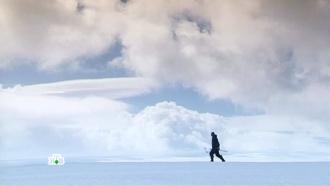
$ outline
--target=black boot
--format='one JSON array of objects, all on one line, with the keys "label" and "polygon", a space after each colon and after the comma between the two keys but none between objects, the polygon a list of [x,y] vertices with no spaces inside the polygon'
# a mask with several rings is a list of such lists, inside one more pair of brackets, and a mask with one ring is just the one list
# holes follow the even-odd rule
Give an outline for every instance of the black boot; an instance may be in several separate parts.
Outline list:
[{"label": "black boot", "polygon": [[222,155],[221,157],[220,155],[220,159],[223,161],[221,162],[225,162],[225,160]]}]

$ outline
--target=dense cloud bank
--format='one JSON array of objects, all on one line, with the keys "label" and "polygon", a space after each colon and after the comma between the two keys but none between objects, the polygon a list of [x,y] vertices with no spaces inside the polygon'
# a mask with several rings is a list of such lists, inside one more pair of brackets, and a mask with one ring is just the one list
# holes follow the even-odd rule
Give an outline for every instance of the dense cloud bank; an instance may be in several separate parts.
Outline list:
[{"label": "dense cloud bank", "polygon": [[[325,125],[315,125],[314,121],[304,120],[300,118],[263,115],[258,116],[224,117],[209,113],[201,113],[187,109],[172,102],[162,102],[147,107],[135,115],[129,113],[129,105],[104,97],[91,96],[83,97],[77,97],[53,95],[38,95],[34,91],[30,94],[26,91],[16,91],[12,89],[2,89],[0,93],[0,112],[2,113],[0,130],[1,142],[1,159],[32,158],[36,157],[41,158],[53,153],[61,153],[67,156],[95,156],[118,157],[151,157],[158,156],[162,157],[185,156],[190,157],[207,156],[203,148],[210,148],[210,132],[214,131],[218,134],[222,149],[229,151],[228,157],[241,153],[250,155],[255,162],[259,159],[252,153],[267,153],[280,154],[301,153],[305,155],[316,152],[322,160],[326,160],[329,147],[329,129]],[[281,161],[275,158],[271,160]],[[307,158],[313,159],[312,155]],[[28,87],[27,90],[34,90]],[[270,160],[265,157],[265,161]]]},{"label": "dense cloud bank", "polygon": [[0,131],[2,140],[0,145],[2,153],[0,158],[5,159],[40,157],[46,154],[60,152],[67,155],[76,156],[86,156],[90,155],[101,156],[154,155],[167,155],[184,154],[188,155],[197,151],[204,152],[203,148],[209,146],[209,137],[211,131],[223,132],[224,119],[217,115],[192,111],[177,105],[173,102],[163,102],[146,108],[134,116],[127,111],[129,106],[123,103],[100,97],[62,97],[51,95],[37,95],[22,93],[18,93],[14,91],[1,90],[1,103],[0,110],[2,114]]},{"label": "dense cloud bank", "polygon": [[[132,79],[69,81],[43,85],[19,86],[3,88],[0,93],[1,149],[10,154],[1,154],[5,159],[24,150],[32,155],[40,151],[49,153],[55,149],[63,149],[74,154],[77,148],[83,154],[106,154],[130,152],[146,154],[151,147],[157,153],[197,150],[209,143],[208,134],[212,129],[219,132],[226,148],[245,152],[260,151],[283,152],[291,151],[300,152],[314,151],[322,153],[329,152],[330,86],[330,6],[330,0],[303,1],[299,0],[286,1],[254,0],[249,1],[223,0],[219,1],[197,0],[173,0],[155,1],[141,0],[119,1],[52,0],[48,1],[30,0],[0,0],[0,44],[0,71],[8,71],[25,66],[47,73],[66,71],[77,73],[96,69],[87,69],[97,63],[94,58],[111,53],[115,48],[120,51],[102,66],[110,71],[124,70]],[[130,105],[114,99],[147,94],[160,87],[177,85],[195,91],[209,100],[226,99],[248,110],[257,110],[264,115],[242,117],[224,118],[220,116],[194,112],[169,102],[160,103],[146,108],[133,117],[129,112]]]},{"label": "dense cloud bank", "polygon": [[[329,0],[307,1],[265,1],[257,0],[244,2],[228,0],[216,1],[193,1],[187,0],[179,1],[92,1],[76,0],[60,1],[38,1],[34,0],[14,1],[0,1],[1,19],[0,43],[8,43],[1,46],[0,65],[2,69],[9,69],[24,63],[33,65],[37,68],[47,71],[66,69],[84,70],[84,60],[110,52],[118,43],[121,48],[120,55],[108,63],[110,68],[123,68],[137,76],[147,77],[157,80],[162,84],[181,84],[188,88],[192,88],[210,99],[228,99],[247,108],[257,108],[271,113],[286,112],[307,115],[314,117],[324,117],[322,110],[329,110],[329,96],[330,64],[330,39],[329,34],[330,4]],[[311,113],[309,107],[314,107]]]}]

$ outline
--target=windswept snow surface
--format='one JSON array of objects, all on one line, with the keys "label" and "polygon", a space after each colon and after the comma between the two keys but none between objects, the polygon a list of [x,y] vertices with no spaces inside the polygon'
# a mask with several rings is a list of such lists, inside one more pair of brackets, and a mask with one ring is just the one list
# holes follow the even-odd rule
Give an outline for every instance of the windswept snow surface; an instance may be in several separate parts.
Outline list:
[{"label": "windswept snow surface", "polygon": [[250,185],[266,185],[275,186],[300,185],[330,185],[330,162],[319,162],[315,163],[311,162],[301,163],[297,162],[291,163],[262,163],[252,162],[248,163],[236,162],[237,163],[229,162],[224,163],[218,162],[116,162],[78,162],[72,163],[68,162],[64,165],[60,166],[50,166],[46,164],[2,164],[0,167],[0,185]]}]

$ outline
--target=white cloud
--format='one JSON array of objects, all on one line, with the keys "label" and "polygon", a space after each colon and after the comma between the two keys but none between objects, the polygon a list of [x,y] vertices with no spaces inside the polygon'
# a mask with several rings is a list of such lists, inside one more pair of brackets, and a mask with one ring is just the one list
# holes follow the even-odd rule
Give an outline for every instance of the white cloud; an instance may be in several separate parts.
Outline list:
[{"label": "white cloud", "polygon": [[140,145],[135,145],[131,148],[138,148],[142,147],[146,151],[150,151],[150,147],[156,151],[160,151],[166,154],[166,152],[171,151],[181,152],[201,149],[206,146],[209,146],[208,142],[209,140],[210,132],[214,130],[221,131],[224,123],[223,118],[217,115],[204,113],[200,113],[186,109],[186,108],[179,106],[172,102],[163,102],[157,104],[154,106],[149,106],[139,113],[133,118],[134,125],[131,129],[134,133],[138,132],[138,134],[130,134],[133,136],[139,136],[135,140]]},{"label": "white cloud", "polygon": [[[109,142],[107,135],[116,136],[119,130],[121,135],[127,128],[130,118],[128,111],[130,105],[113,99],[130,97],[148,93],[155,86],[154,82],[145,78],[114,78],[112,79],[84,80],[77,80],[25,86],[16,86],[12,88],[1,88],[0,93],[0,111],[2,115],[0,133],[1,131],[1,147],[5,153],[2,158],[19,157],[21,158],[34,156],[38,156],[37,152],[41,153],[39,156],[46,152],[51,153],[52,147],[56,150],[66,151],[69,154],[80,155],[97,154],[116,143],[117,138],[111,138]],[[96,151],[88,152],[85,148],[91,148]],[[75,153],[76,149],[79,154]]]},{"label": "white cloud", "polygon": [[[42,158],[54,153],[60,153],[66,156],[88,156],[127,157],[135,158],[140,157],[204,156],[207,161],[208,156],[204,151],[204,147],[210,147],[210,132],[214,131],[218,134],[222,149],[226,149],[230,152],[225,154],[226,158],[240,161],[239,154],[249,154],[250,160],[255,161],[258,156],[253,153],[285,154],[296,153],[304,153],[308,159],[313,160],[311,152],[316,153],[324,160],[329,152],[329,128],[325,125],[316,125],[311,121],[307,121],[296,118],[272,116],[257,116],[224,118],[218,115],[206,113],[200,113],[187,109],[172,102],[163,102],[147,107],[136,115],[131,115],[127,109],[127,105],[107,98],[95,97],[62,97],[51,95],[40,95],[36,94],[25,96],[1,91],[1,103],[6,100],[5,104],[0,104],[0,112],[2,113],[0,130],[1,142],[1,159],[31,158],[35,157]],[[263,157],[263,161],[267,161],[267,157]]]},{"label": "white cloud", "polygon": [[68,96],[66,95],[77,96],[81,95],[84,96],[102,96],[114,99],[129,97],[135,96],[143,94],[148,93],[154,88],[158,86],[156,82],[150,79],[146,78],[133,77],[131,78],[125,77],[127,78],[111,78],[99,79],[71,80],[59,82],[40,84],[31,85],[25,86],[18,85],[12,88],[4,89],[3,92],[12,92],[22,94],[31,95],[35,94],[42,95],[57,95]]},{"label": "white cloud", "polygon": [[197,112],[188,110],[173,103],[164,102],[147,108],[133,117],[127,110],[128,106],[126,104],[106,98],[96,97],[61,97],[58,95],[46,95],[34,94],[28,95],[15,92],[1,91],[1,101],[0,110],[2,114],[0,131],[1,135],[1,159],[8,159],[42,157],[52,153],[61,153],[67,156],[127,156],[127,153],[144,156],[151,155],[187,154],[198,151],[208,144],[210,130],[216,130],[220,131],[222,124],[217,122],[222,121],[222,117],[210,114],[201,114]]},{"label": "white cloud", "polygon": [[[128,111],[129,105],[113,99],[139,95],[147,92],[156,84],[144,78],[116,78],[114,79],[80,80],[23,86],[16,86],[12,88],[2,88],[0,92],[0,110],[2,114],[0,131],[1,135],[1,148],[2,154],[1,159],[7,159],[40,157],[59,151],[69,156],[108,155],[108,156],[123,155],[131,151],[137,154],[166,154],[186,150],[190,151],[205,145],[205,132],[209,133],[210,128],[217,128],[216,123],[221,117],[208,114],[202,114],[179,107],[174,103],[161,103],[153,107],[149,107],[133,117]],[[100,89],[108,94],[99,94]]]},{"label": "white cloud", "polygon": [[113,1],[99,1],[94,4],[86,2],[82,3],[88,8],[82,13],[78,11],[78,1],[73,0],[65,1],[48,1],[28,0],[23,2],[19,1],[0,1],[1,5],[2,18],[0,23],[2,28],[0,32],[0,43],[7,43],[1,47],[2,53],[0,57],[1,61],[0,67],[5,68],[12,65],[12,61],[37,64],[38,67],[47,70],[51,70],[59,66],[72,65],[77,62],[76,59],[80,57],[94,56],[102,53],[116,42],[116,35],[121,29],[121,23],[120,19],[113,19],[119,15],[114,9],[117,2]]},{"label": "white cloud", "polygon": [[74,82],[65,82],[65,83],[42,85],[35,85],[23,91],[25,87],[19,87],[23,90],[16,90],[2,89],[0,110],[3,116],[1,119],[1,143],[2,159],[29,158],[34,156],[41,157],[51,153],[59,152],[72,156],[105,155],[109,156],[124,155],[128,152],[143,155],[158,154],[158,155],[184,151],[190,151],[199,148],[206,144],[205,134],[209,134],[211,129],[219,129],[217,122],[223,120],[219,116],[208,114],[201,114],[178,106],[174,103],[169,103],[165,102],[147,108],[134,116],[128,113],[128,105],[105,97],[90,96],[84,97],[67,97],[60,94],[43,94],[53,89],[55,85],[63,85],[63,86],[55,86],[62,90],[66,88],[64,85],[70,84]]},{"label": "white cloud", "polygon": [[[95,97],[75,98],[54,96],[24,95],[5,93],[1,93],[1,99],[0,112],[2,113],[0,130],[1,134],[1,143],[2,159],[6,159],[41,157],[54,151],[59,151],[74,155],[82,155],[97,154],[100,146],[105,147],[101,132],[97,131],[107,126],[115,128],[121,125],[125,125],[120,118],[127,113],[128,105],[120,102],[111,100],[107,98]],[[90,153],[87,149],[94,149]]]},{"label": "white cloud", "polygon": [[322,126],[312,120],[306,120],[296,117],[264,115],[254,116],[230,118],[228,121],[229,126],[226,129],[226,147],[233,151],[241,150],[247,152],[261,152],[285,154],[295,153],[310,154],[314,154],[312,153],[323,155],[329,153],[329,138],[327,137],[329,134],[329,128],[325,122]]},{"label": "white cloud", "polygon": [[[328,110],[329,100],[322,95],[330,93],[330,88],[328,82],[330,76],[329,49],[330,40],[329,36],[330,28],[325,20],[330,18],[330,9],[323,6],[318,6],[318,2],[284,1],[251,1],[244,3],[240,1],[227,1],[211,2],[195,1],[189,5],[184,1],[179,4],[169,3],[165,6],[161,3],[152,4],[153,9],[158,9],[161,15],[156,21],[154,16],[149,15],[155,12],[141,8],[144,4],[143,0],[131,4],[127,7],[126,14],[131,15],[137,15],[133,21],[127,23],[127,30],[121,34],[122,42],[126,47],[123,51],[122,63],[129,69],[142,76],[154,78],[167,83],[179,83],[195,90],[211,99],[228,99],[247,108],[257,108],[271,113],[289,110],[295,110],[295,114],[306,115],[316,118],[330,116],[322,110]],[[302,109],[296,105],[309,105],[305,111],[299,113]],[[323,92],[312,91],[315,87]],[[163,14],[164,10],[168,15],[167,19]],[[308,94],[308,102],[303,98]],[[149,13],[140,14],[142,10]],[[317,104],[321,101],[325,104]]]},{"label": "white cloud", "polygon": [[120,62],[127,69],[137,75],[159,80],[163,83],[179,83],[213,99],[229,99],[246,107],[254,107],[264,110],[273,110],[272,100],[281,95],[285,94],[289,97],[295,97],[297,93],[303,95],[306,90],[316,84],[323,87],[324,91],[329,94],[329,86],[325,83],[329,78],[330,66],[329,59],[330,28],[326,21],[330,18],[330,4],[327,0],[310,2],[304,1],[262,1],[258,0],[245,2],[228,0],[218,1],[155,1],[151,2],[142,0],[123,3],[119,1],[51,1],[43,2],[31,0],[22,2],[14,1],[1,1],[1,12],[4,12],[0,23],[4,29],[0,31],[0,42],[8,44],[2,46],[1,63],[2,68],[7,68],[16,63],[32,63],[42,69],[51,70],[59,68],[75,67],[81,58],[100,55],[117,42],[123,45],[122,56],[114,60],[115,64],[109,66],[118,66]]},{"label": "white cloud", "polygon": [[[262,110],[266,113],[265,117],[240,118],[234,121],[226,121],[224,144],[227,148],[235,147],[248,151],[258,151],[264,149],[270,151],[303,150],[304,146],[324,153],[324,146],[319,142],[321,137],[327,142],[330,98],[330,62],[330,27],[327,21],[330,19],[330,2],[326,0],[314,1],[267,1],[257,0],[244,2],[231,0],[215,1],[130,1],[125,4],[118,1],[42,1],[28,0],[23,2],[15,0],[9,1],[0,0],[0,43],[6,43],[0,46],[0,68],[7,70],[23,63],[27,63],[41,69],[50,71],[79,65],[79,59],[102,54],[116,42],[120,42],[123,48],[119,57],[109,63],[109,67],[118,66],[123,67],[140,77],[144,77],[163,83],[178,83],[197,91],[211,99],[230,99],[233,103]],[[74,144],[96,146],[100,149],[119,150],[134,148],[138,151],[145,152],[150,147],[154,147],[156,151],[163,152],[176,147],[171,145],[198,147],[206,142],[203,138],[210,129],[218,129],[216,124],[224,121],[216,116],[197,113],[165,103],[149,107],[133,118],[127,111],[127,105],[112,99],[137,95],[149,92],[155,85],[148,80],[136,79],[114,80],[97,80],[75,81],[12,88],[13,93],[6,89],[1,91],[1,112],[7,116],[1,119],[3,131],[7,131],[4,143],[26,145],[21,137],[30,138],[35,135],[33,144],[38,144],[44,131],[50,131],[54,137],[70,141]],[[57,122],[70,124],[70,128],[52,129]],[[54,121],[51,126],[30,128],[33,124],[37,126]],[[16,130],[16,139],[10,142],[10,135]],[[199,122],[207,126],[190,125],[194,122]],[[276,133],[279,126],[285,133]],[[77,97],[78,93],[92,97]],[[264,131],[257,130],[260,126],[265,127]],[[263,125],[254,125],[260,120]],[[127,132],[130,136],[124,136],[123,131]],[[127,140],[131,145],[125,146]]]}]

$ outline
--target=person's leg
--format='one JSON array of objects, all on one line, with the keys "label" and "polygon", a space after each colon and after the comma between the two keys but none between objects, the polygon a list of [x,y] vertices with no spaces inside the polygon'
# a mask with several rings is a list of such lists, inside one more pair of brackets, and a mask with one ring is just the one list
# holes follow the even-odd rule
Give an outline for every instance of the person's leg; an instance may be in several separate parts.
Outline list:
[{"label": "person's leg", "polygon": [[209,154],[211,159],[211,162],[215,161],[214,160],[214,153],[215,153],[213,149],[212,148]]},{"label": "person's leg", "polygon": [[215,155],[223,161],[221,162],[225,162],[225,160],[222,155],[219,154],[219,151],[217,151],[216,150]]}]

